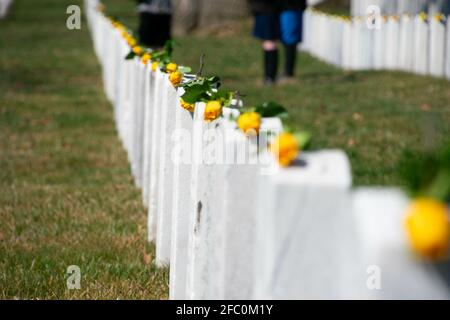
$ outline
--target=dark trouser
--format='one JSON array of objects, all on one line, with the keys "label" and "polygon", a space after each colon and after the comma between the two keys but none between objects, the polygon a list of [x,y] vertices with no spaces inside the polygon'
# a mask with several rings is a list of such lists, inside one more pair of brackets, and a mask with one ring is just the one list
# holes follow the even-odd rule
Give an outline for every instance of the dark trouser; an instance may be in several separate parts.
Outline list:
[{"label": "dark trouser", "polygon": [[[266,80],[271,81],[275,81],[276,79],[278,67],[278,50],[264,50],[264,76]],[[288,45],[284,44],[285,63],[284,68],[284,76],[289,77],[293,77],[295,74],[295,68],[297,56],[297,45]]]},{"label": "dark trouser", "polygon": [[265,52],[264,50],[264,75],[265,81],[272,82],[276,80],[278,65],[278,50],[269,50],[271,51],[266,50]]},{"label": "dark trouser", "polygon": [[[255,15],[255,23],[253,32],[254,36],[264,41],[265,40],[274,41],[281,40],[284,46],[285,61],[284,72],[284,76],[289,77],[293,77],[295,73],[295,68],[297,56],[297,45],[302,39],[302,20],[303,12],[299,10],[288,10],[275,14],[259,14]],[[278,50],[264,50],[264,76],[266,81],[271,82],[275,81],[278,67]]]},{"label": "dark trouser", "polygon": [[151,47],[163,47],[166,41],[171,39],[171,15],[167,14],[157,14],[142,12],[140,14],[139,35],[140,43],[146,46]]},{"label": "dark trouser", "polygon": [[295,68],[297,55],[297,45],[286,45],[285,43],[284,47],[285,53],[285,64],[284,75],[288,77],[293,77],[294,75]]}]

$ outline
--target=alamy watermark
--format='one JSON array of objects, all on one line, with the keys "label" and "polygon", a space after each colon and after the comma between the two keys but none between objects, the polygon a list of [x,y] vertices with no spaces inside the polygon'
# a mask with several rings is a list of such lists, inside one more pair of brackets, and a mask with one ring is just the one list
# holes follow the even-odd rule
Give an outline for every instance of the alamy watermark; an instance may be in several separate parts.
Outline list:
[{"label": "alamy watermark", "polygon": [[366,285],[369,290],[381,290],[381,286],[382,276],[381,269],[379,266],[375,265],[369,265],[366,270],[367,276]]},{"label": "alamy watermark", "polygon": [[81,270],[79,266],[75,265],[69,265],[71,266],[67,267],[66,274],[68,274],[68,276],[66,282],[67,287],[69,290],[73,290],[77,289],[77,290],[81,289]]},{"label": "alamy watermark", "polygon": [[66,25],[67,29],[72,30],[80,30],[81,28],[81,8],[77,5],[71,5],[67,7],[66,13],[69,15],[66,21]]},{"label": "alamy watermark", "polygon": [[233,128],[219,130],[215,127],[190,131],[185,129],[175,129],[172,133],[169,145],[171,161],[176,165],[187,165],[191,164],[198,165],[258,165],[261,175],[271,175],[277,173],[279,169],[276,161],[273,156],[274,150],[268,150],[268,146],[271,139],[280,133],[275,130],[266,131],[261,129],[259,133],[249,130],[245,135]]},{"label": "alamy watermark", "polygon": [[381,29],[381,18],[382,20],[381,10],[379,6],[375,5],[371,5],[367,7],[366,12],[367,17],[366,20],[366,24],[368,29],[371,30],[377,30]]}]

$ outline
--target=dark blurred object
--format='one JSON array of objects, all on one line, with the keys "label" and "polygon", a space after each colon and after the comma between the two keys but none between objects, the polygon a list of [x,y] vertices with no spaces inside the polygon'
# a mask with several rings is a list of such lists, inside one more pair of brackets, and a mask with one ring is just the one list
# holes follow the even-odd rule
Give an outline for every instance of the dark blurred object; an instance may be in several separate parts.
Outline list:
[{"label": "dark blurred object", "polygon": [[140,43],[146,46],[154,48],[162,48],[166,42],[171,39],[171,29],[172,11],[171,0],[137,0],[140,19],[138,32]]}]

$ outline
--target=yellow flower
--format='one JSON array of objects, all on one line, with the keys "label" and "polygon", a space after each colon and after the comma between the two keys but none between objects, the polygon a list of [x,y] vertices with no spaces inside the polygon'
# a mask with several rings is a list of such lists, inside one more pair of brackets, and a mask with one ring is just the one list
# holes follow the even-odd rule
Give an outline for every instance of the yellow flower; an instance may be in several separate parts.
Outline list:
[{"label": "yellow flower", "polygon": [[434,17],[437,21],[442,22],[445,20],[445,15],[438,13],[439,14],[435,14]]},{"label": "yellow flower", "polygon": [[433,260],[445,257],[448,252],[450,231],[448,217],[448,210],[445,204],[432,199],[422,198],[414,201],[408,209],[406,220],[406,229],[410,243],[414,251],[421,256]]},{"label": "yellow flower", "polygon": [[135,40],[131,35],[127,35],[129,36],[126,39],[126,40],[130,47],[132,47],[132,48],[136,46],[137,44],[136,38]]},{"label": "yellow flower", "polygon": [[143,53],[143,51],[141,47],[139,46],[134,46],[132,49],[135,54],[139,56]]},{"label": "yellow flower", "polygon": [[270,152],[278,159],[280,166],[286,167],[290,165],[297,157],[299,153],[299,145],[294,135],[289,133],[283,133],[276,137],[269,147]]},{"label": "yellow flower", "polygon": [[182,72],[176,71],[172,73],[171,73],[169,77],[170,82],[175,86],[177,86],[181,83],[183,76]]},{"label": "yellow flower", "polygon": [[217,119],[222,113],[222,105],[220,101],[215,100],[207,102],[204,113],[204,120],[207,121],[211,121]]},{"label": "yellow flower", "polygon": [[178,67],[176,63],[171,63],[167,64],[166,68],[166,72],[169,73],[169,74],[174,72],[178,70]]},{"label": "yellow flower", "polygon": [[247,134],[247,132],[251,133],[252,134],[256,133],[256,135],[259,131],[261,122],[261,118],[259,114],[255,112],[247,112],[240,115],[237,121],[238,126],[243,132]]},{"label": "yellow flower", "polygon": [[428,15],[424,12],[423,11],[419,13],[419,17],[424,21],[426,21],[428,19]]},{"label": "yellow flower", "polygon": [[151,54],[147,53],[146,53],[142,56],[141,60],[144,65],[148,65],[146,64],[150,61],[151,57]]},{"label": "yellow flower", "polygon": [[152,61],[151,69],[153,72],[157,70],[158,64],[157,60],[156,62],[155,60],[153,63]]},{"label": "yellow flower", "polygon": [[195,104],[188,103],[186,102],[182,99],[180,99],[181,106],[185,109],[190,112],[193,112],[195,108]]}]

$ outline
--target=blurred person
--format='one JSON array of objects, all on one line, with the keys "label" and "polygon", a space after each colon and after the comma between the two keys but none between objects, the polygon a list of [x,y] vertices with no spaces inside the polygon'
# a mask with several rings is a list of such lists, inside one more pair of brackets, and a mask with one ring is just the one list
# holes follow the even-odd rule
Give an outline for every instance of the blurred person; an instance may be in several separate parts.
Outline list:
[{"label": "blurred person", "polygon": [[302,22],[303,12],[307,5],[306,0],[250,0],[251,9],[254,15],[254,26],[253,35],[257,38],[262,40],[262,46],[264,54],[264,85],[274,85],[277,79],[278,65],[278,41],[281,41],[284,47],[285,59],[284,71],[280,81],[287,82],[294,78],[294,73],[297,55],[297,45],[302,41]]},{"label": "blurred person", "polygon": [[140,18],[138,31],[140,43],[146,46],[154,48],[159,48],[163,47],[166,41],[171,39],[171,31],[172,9],[171,0],[138,0],[138,9]]}]

